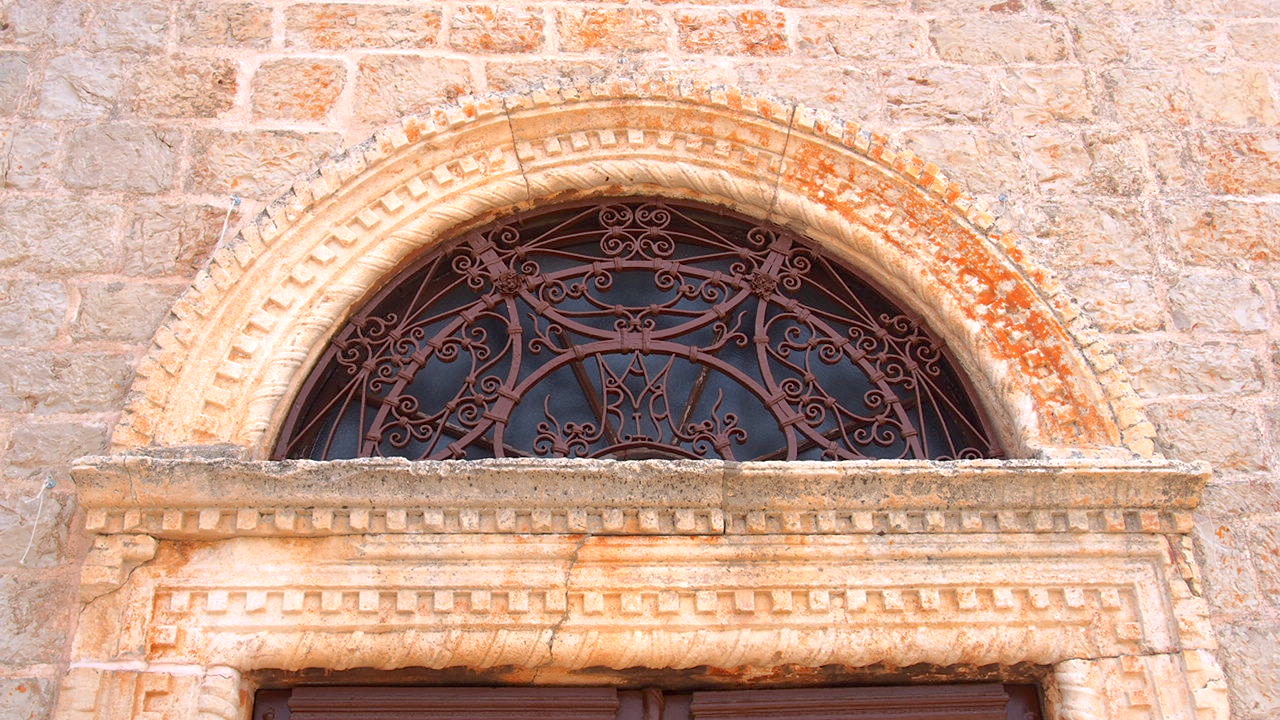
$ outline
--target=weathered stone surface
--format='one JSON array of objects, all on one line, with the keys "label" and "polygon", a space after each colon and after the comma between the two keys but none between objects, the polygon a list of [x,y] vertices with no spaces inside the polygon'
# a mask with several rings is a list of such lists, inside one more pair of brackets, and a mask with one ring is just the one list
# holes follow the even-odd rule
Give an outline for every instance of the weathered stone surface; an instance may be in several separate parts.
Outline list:
[{"label": "weathered stone surface", "polygon": [[1170,123],[1181,126],[1191,122],[1192,115],[1190,94],[1185,88],[1183,72],[1166,68],[1125,68],[1109,69],[1102,73],[1100,79],[1108,102],[1119,119],[1135,127],[1149,128],[1153,124]]},{"label": "weathered stone surface", "polygon": [[181,44],[202,47],[215,47],[219,46],[265,48],[271,40],[271,11],[266,5],[253,2],[224,2],[220,0],[189,0],[179,11],[179,34]]},{"label": "weathered stone surface", "polygon": [[[582,81],[603,77],[615,67],[610,61],[552,61],[532,60],[527,62],[490,62],[485,65],[485,73],[489,89],[501,92],[526,89],[546,82],[550,79],[559,80]],[[463,82],[463,76],[459,73],[458,80]],[[464,69],[458,67],[457,72],[461,73]]]},{"label": "weathered stone surface", "polygon": [[123,398],[133,375],[131,358],[125,353],[42,351],[29,349],[7,350],[0,349],[0,357],[4,362],[0,369],[0,411],[44,414],[86,412],[106,412],[114,409]]},{"label": "weathered stone surface", "polygon": [[1255,332],[1267,329],[1268,325],[1265,301],[1257,285],[1247,278],[1204,273],[1189,274],[1179,280],[1170,288],[1169,293],[1173,323],[1179,330],[1205,330],[1221,332]]},{"label": "weathered stone surface", "polygon": [[0,345],[15,344],[37,344],[54,340],[66,312],[67,294],[62,283],[36,281],[0,280]]},{"label": "weathered stone surface", "polygon": [[1160,443],[1166,447],[1168,456],[1186,460],[1205,460],[1220,470],[1258,470],[1265,467],[1262,449],[1258,443],[1243,443],[1238,440],[1242,437],[1259,437],[1261,432],[1260,420],[1252,408],[1235,406],[1213,401],[1198,401],[1179,403],[1159,403],[1147,407],[1151,419],[1157,426]]},{"label": "weathered stone surface", "polygon": [[[43,491],[44,479],[32,478],[24,482],[7,481],[0,493],[0,566],[12,567],[20,565],[30,568],[47,568],[60,565],[69,553],[68,538],[72,516],[76,506],[74,489],[67,483]],[[3,707],[4,687],[0,682],[0,707]]]},{"label": "weathered stone surface", "polygon": [[781,13],[759,10],[691,10],[677,12],[675,16],[680,47],[688,52],[723,55],[766,56],[784,54],[788,48],[785,30],[785,18]]},{"label": "weathered stone surface", "polygon": [[756,62],[738,66],[738,71],[744,83],[761,86],[780,96],[785,95],[809,106],[839,113],[848,108],[857,108],[857,119],[866,122],[882,121],[885,115],[885,96],[881,74],[875,71],[840,65],[833,65],[820,60],[801,58],[793,58],[782,62]]},{"label": "weathered stone surface", "polygon": [[1280,555],[1280,512],[1276,512],[1277,506],[1272,506],[1269,513],[1259,513],[1252,524],[1250,536],[1255,568],[1262,594],[1273,608],[1280,607],[1280,562],[1276,562]]},{"label": "weathered stone surface", "polygon": [[1245,60],[1257,62],[1280,63],[1280,22],[1272,21],[1268,22],[1252,22],[1231,24],[1227,30],[1228,36],[1236,55]]},{"label": "weathered stone surface", "polygon": [[[49,189],[57,182],[54,170],[54,161],[60,135],[54,128],[23,123],[0,134],[0,140],[8,150],[8,156],[0,182],[3,186],[26,190]],[[0,256],[5,253],[0,249]]]},{"label": "weathered stone surface", "polygon": [[1264,70],[1254,67],[1218,68],[1210,70],[1193,67],[1185,75],[1193,110],[1200,119],[1213,123],[1239,126],[1274,125],[1280,122],[1280,113],[1270,87],[1270,75]]},{"label": "weathered stone surface", "polygon": [[473,90],[470,68],[465,62],[415,56],[375,55],[364,58],[359,65],[359,75],[355,92],[355,104],[361,125],[368,127],[379,126],[404,115],[420,112],[434,104],[452,100]]},{"label": "weathered stone surface", "polygon": [[56,680],[46,677],[12,677],[8,678],[0,678],[0,707],[6,707],[14,720],[41,720],[47,716],[47,712],[51,708],[57,685]]},{"label": "weathered stone surface", "polygon": [[309,120],[322,120],[331,112],[346,82],[346,69],[341,62],[307,59],[283,59],[265,63],[258,68],[253,79],[252,105],[255,116],[263,118]]},{"label": "weathered stone surface", "polygon": [[182,286],[111,282],[87,285],[80,288],[80,301],[77,314],[70,327],[72,341],[112,340],[141,343],[151,338]]},{"label": "weathered stone surface", "polygon": [[440,10],[430,7],[363,4],[321,3],[297,3],[286,8],[286,45],[325,49],[368,48],[428,48],[437,44],[442,22]]},{"label": "weathered stone surface", "polygon": [[169,129],[130,124],[112,124],[91,126],[72,131],[66,142],[66,158],[62,172],[62,180],[71,188],[123,190],[144,193],[156,193],[169,189],[174,183],[180,140],[179,133]]},{"label": "weathered stone surface", "polygon": [[237,73],[235,63],[227,59],[203,56],[173,56],[148,61],[131,67],[130,81],[124,94],[130,110],[138,115],[164,118],[179,117],[215,117],[231,109],[234,103],[237,90]]},{"label": "weathered stone surface", "polygon": [[339,137],[328,133],[304,133],[284,131],[240,132],[207,131],[197,134],[193,141],[192,170],[187,184],[190,190],[226,195],[231,194],[250,197],[266,197],[280,191],[298,175],[313,168],[319,160],[338,149]]},{"label": "weathered stone surface", "polygon": [[1085,74],[1080,68],[1064,68],[1052,67],[1048,68],[1021,68],[1007,70],[998,80],[1000,99],[1015,124],[1028,126],[1045,125],[1061,122],[1073,122],[1091,119],[1095,114],[1095,108],[1089,93]]},{"label": "weathered stone surface", "polygon": [[81,119],[102,118],[112,112],[125,80],[123,61],[119,56],[91,56],[69,55],[55,58],[46,70],[40,90],[37,112],[41,117],[61,119]]},{"label": "weathered stone surface", "polygon": [[1223,663],[1228,673],[1232,693],[1233,707],[1247,717],[1261,718],[1271,716],[1280,711],[1280,653],[1275,653],[1275,648],[1280,646],[1280,629],[1275,622],[1242,620],[1233,622],[1223,621],[1216,627],[1223,644]]},{"label": "weathered stone surface", "polygon": [[112,50],[138,52],[162,49],[165,45],[169,22],[170,4],[167,0],[111,0],[96,4],[94,22],[89,26],[87,35],[90,47],[97,50]]},{"label": "weathered stone surface", "polygon": [[1101,330],[1112,332],[1146,332],[1162,329],[1165,321],[1165,311],[1157,293],[1155,281],[1149,277],[1103,273],[1083,273],[1066,277],[1065,282],[1081,305]]},{"label": "weathered stone surface", "polygon": [[797,32],[799,52],[807,56],[839,60],[873,60],[916,61],[929,57],[929,41],[925,24],[920,21],[873,17],[815,15],[802,17]]},{"label": "weathered stone surface", "polygon": [[1229,611],[1254,610],[1260,606],[1261,595],[1253,565],[1249,539],[1245,526],[1237,519],[1201,517],[1197,519],[1195,538],[1196,548],[1203,558],[1202,571],[1206,592],[1214,606]]},{"label": "weathered stone surface", "polygon": [[1205,181],[1210,189],[1215,192],[1240,195],[1262,195],[1280,193],[1280,133],[1273,132],[1241,133],[1216,132],[1202,134],[1198,145],[1199,161],[1205,165]]},{"label": "weathered stone surface", "polygon": [[0,10],[0,37],[5,41],[29,46],[52,45],[68,45],[76,42],[83,37],[86,21],[91,4],[85,0],[15,0]]},{"label": "weathered stone surface", "polygon": [[1173,241],[1171,257],[1182,263],[1194,265],[1206,265],[1247,270],[1257,267],[1273,267],[1280,262],[1280,238],[1272,229],[1280,225],[1280,204],[1269,203],[1217,202],[1205,203],[1199,202],[1173,205],[1167,208]]},{"label": "weathered stone surface", "polygon": [[1108,202],[1100,200],[1063,197],[1057,202],[1039,206],[1031,210],[1030,226],[1034,237],[1028,239],[1055,268],[1110,268],[1144,272],[1152,269],[1154,260],[1153,220],[1140,202],[1125,200]]},{"label": "weathered stone surface", "polygon": [[0,597],[7,599],[0,607],[0,656],[15,665],[59,662],[65,653],[64,644],[71,625],[74,597],[69,588],[60,583],[51,583],[47,579],[26,573],[0,574]]},{"label": "weathered stone surface", "polygon": [[544,22],[542,13],[535,7],[473,5],[464,5],[455,10],[450,19],[449,43],[455,50],[480,53],[523,53],[534,52],[542,48],[544,35]]},{"label": "weathered stone surface", "polygon": [[884,82],[884,96],[890,118],[899,123],[928,124],[983,121],[988,115],[993,101],[992,81],[985,73],[972,69],[928,66],[913,70],[890,73]]},{"label": "weathered stone surface", "polygon": [[64,197],[34,197],[10,196],[0,201],[0,258],[0,268],[13,268],[42,273],[70,273],[92,268],[100,272],[111,272],[118,266],[113,228],[122,213],[120,206],[89,201],[80,201]]},{"label": "weathered stone surface", "polygon": [[125,274],[158,276],[167,275],[190,277],[203,265],[218,240],[225,219],[229,235],[242,219],[239,211],[233,211],[228,219],[227,209],[206,205],[152,201],[142,203],[131,213],[122,243],[122,270]]},{"label": "weathered stone surface", "polygon": [[1243,394],[1260,392],[1263,388],[1262,358],[1254,348],[1236,343],[1215,342],[1195,343],[1164,341],[1137,341],[1117,346],[1131,376],[1134,387],[1142,396],[1153,398],[1170,395],[1201,394]]},{"label": "weathered stone surface", "polygon": [[1037,63],[1053,63],[1067,59],[1066,29],[1056,24],[1012,15],[1001,17],[969,15],[930,22],[929,35],[938,55],[944,60],[972,64]]},{"label": "weathered stone surface", "polygon": [[60,483],[65,483],[71,460],[85,455],[101,452],[106,444],[108,429],[105,424],[98,422],[51,422],[29,421],[13,427],[6,448],[7,465],[5,475],[12,478],[51,478]]},{"label": "weathered stone surface", "polygon": [[26,88],[29,71],[29,58],[23,54],[5,54],[0,56],[0,114],[8,115],[17,112],[26,94]]},{"label": "weathered stone surface", "polygon": [[995,207],[1001,195],[1019,192],[1025,182],[1020,150],[1013,139],[1004,134],[962,126],[951,128],[929,128],[904,132],[899,139],[903,146],[941,166],[951,179],[964,184],[968,190],[978,194]]},{"label": "weathered stone surface", "polygon": [[665,50],[667,46],[667,31],[661,15],[655,10],[636,8],[588,8],[571,7],[557,10],[557,26],[561,49],[568,52],[603,52],[656,51]]}]

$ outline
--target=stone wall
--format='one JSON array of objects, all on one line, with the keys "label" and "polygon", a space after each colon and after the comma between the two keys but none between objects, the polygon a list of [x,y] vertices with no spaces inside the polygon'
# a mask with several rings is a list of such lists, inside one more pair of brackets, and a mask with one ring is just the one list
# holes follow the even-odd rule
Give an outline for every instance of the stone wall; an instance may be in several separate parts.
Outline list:
[{"label": "stone wall", "polygon": [[[1270,0],[765,0],[756,3],[698,2],[290,2],[15,0],[0,10],[0,139],[4,148],[0,195],[0,465],[0,715],[45,718],[65,661],[65,643],[75,620],[74,583],[86,541],[69,528],[74,508],[66,461],[102,449],[149,336],[217,241],[233,194],[244,199],[229,223],[255,211],[320,158],[364,138],[387,121],[469,93],[520,88],[545,79],[662,72],[784,96],[861,121],[942,166],[991,203],[1080,298],[1128,366],[1170,456],[1211,461],[1217,471],[1199,518],[1197,540],[1238,717],[1259,719],[1280,713],[1280,536],[1280,405],[1276,400],[1280,351],[1280,232],[1280,6]],[[26,564],[20,564],[40,501],[29,501],[51,479]]]}]

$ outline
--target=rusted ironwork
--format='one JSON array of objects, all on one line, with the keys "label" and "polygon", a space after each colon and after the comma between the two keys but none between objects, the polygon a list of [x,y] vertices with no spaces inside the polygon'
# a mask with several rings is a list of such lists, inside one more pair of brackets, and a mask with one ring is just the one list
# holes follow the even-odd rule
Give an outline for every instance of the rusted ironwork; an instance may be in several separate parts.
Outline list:
[{"label": "rusted ironwork", "polygon": [[791,232],[711,207],[654,199],[610,199],[550,208],[468,233],[405,268],[339,331],[305,384],[276,448],[276,457],[323,459],[368,456],[423,458],[552,457],[781,459],[966,458],[995,456],[999,452],[963,382],[936,338],[866,281]]}]

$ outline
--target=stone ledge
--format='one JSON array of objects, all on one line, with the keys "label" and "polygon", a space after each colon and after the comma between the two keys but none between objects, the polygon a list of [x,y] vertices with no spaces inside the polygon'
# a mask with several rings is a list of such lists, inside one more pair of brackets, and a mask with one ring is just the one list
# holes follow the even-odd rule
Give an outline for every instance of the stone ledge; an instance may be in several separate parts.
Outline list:
[{"label": "stone ledge", "polygon": [[383,532],[400,533],[797,534],[985,532],[1103,532],[1186,533],[1209,472],[1207,466],[1158,460],[1053,459],[1047,460],[780,462],[549,460],[410,461],[399,459],[246,461],[228,458],[128,456],[83,457],[72,468],[89,531],[100,533],[142,533],[175,538],[222,537],[237,535],[314,535]]}]

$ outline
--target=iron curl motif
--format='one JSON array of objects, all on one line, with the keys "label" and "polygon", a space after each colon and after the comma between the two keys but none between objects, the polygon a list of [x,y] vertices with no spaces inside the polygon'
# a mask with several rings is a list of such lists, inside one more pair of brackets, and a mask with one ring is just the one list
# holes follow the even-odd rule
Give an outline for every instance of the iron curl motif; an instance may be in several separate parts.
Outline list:
[{"label": "iron curl motif", "polygon": [[944,349],[921,324],[901,311],[866,281],[790,232],[708,206],[630,197],[554,207],[468,233],[406,267],[339,331],[307,380],[276,447],[275,457],[324,459],[396,455],[417,459],[505,457],[720,458],[729,460],[903,458],[953,459],[998,456],[992,435]]}]

